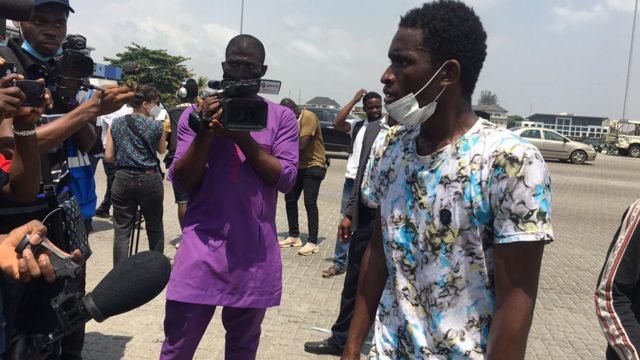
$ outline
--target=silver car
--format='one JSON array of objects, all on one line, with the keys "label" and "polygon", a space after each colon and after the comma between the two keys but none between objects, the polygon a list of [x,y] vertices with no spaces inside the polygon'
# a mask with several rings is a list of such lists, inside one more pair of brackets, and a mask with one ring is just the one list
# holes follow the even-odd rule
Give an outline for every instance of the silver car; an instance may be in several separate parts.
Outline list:
[{"label": "silver car", "polygon": [[512,131],[516,134],[525,139],[539,149],[545,159],[550,159],[569,160],[576,164],[581,164],[587,161],[591,161],[595,160],[597,153],[591,145],[571,140],[552,130],[536,128],[519,128]]}]

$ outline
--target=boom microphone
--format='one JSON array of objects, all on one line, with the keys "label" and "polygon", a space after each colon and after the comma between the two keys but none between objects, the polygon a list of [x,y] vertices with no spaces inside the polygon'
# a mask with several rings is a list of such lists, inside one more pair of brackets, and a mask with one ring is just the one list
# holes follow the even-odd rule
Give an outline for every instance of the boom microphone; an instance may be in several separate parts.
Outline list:
[{"label": "boom microphone", "polygon": [[33,9],[34,5],[32,0],[0,0],[0,18],[18,21],[26,21],[30,19]]},{"label": "boom microphone", "polygon": [[132,62],[125,62],[120,65],[122,72],[126,75],[137,75],[142,73],[147,70],[155,69],[156,67],[147,66],[143,66],[140,64]]},{"label": "boom microphone", "polygon": [[143,305],[155,298],[167,285],[171,271],[170,261],[161,253],[154,251],[145,251],[129,257],[109,272],[98,284],[94,290],[83,298],[82,302],[90,318],[100,322],[112,316],[127,312]]},{"label": "boom microphone", "polygon": [[50,343],[76,330],[91,319],[101,322],[112,316],[121,314],[141,306],[153,299],[162,291],[168,282],[171,270],[171,266],[168,259],[161,253],[152,251],[147,251],[139,253],[128,258],[114,268],[99,282],[94,291],[83,297],[79,294],[73,293],[62,293],[52,300],[51,304],[59,320],[60,328],[48,337]]}]

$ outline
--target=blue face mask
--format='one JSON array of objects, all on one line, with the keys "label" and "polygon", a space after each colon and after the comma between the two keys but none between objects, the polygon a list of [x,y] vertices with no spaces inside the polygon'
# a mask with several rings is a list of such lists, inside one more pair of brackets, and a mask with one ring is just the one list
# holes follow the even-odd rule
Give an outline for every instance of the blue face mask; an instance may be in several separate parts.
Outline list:
[{"label": "blue face mask", "polygon": [[[44,55],[34,48],[32,46],[26,39],[22,33],[22,29],[20,28],[19,27],[21,38],[22,36],[23,41],[21,47],[22,49],[34,57],[41,61],[46,62],[52,59],[54,57],[50,56]],[[62,53],[62,49],[58,49],[57,55],[61,55]]]}]

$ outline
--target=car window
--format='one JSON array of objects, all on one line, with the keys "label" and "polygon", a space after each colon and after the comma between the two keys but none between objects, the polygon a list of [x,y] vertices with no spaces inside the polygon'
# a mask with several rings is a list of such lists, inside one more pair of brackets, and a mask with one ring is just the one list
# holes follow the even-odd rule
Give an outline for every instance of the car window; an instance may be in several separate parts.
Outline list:
[{"label": "car window", "polygon": [[539,139],[541,138],[540,131],[541,130],[528,129],[530,130],[526,130],[520,133],[520,136],[524,138]]},{"label": "car window", "polygon": [[565,138],[560,135],[550,131],[544,131],[544,135],[546,140],[558,141],[562,142],[565,141]]}]

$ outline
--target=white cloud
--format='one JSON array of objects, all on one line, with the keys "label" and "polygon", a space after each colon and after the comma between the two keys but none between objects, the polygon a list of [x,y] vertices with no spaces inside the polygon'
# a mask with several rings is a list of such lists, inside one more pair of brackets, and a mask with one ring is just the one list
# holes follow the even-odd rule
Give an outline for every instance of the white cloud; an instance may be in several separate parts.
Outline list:
[{"label": "white cloud", "polygon": [[635,4],[635,0],[606,0],[606,4],[610,9],[629,12],[633,12]]},{"label": "white cloud", "polygon": [[292,48],[295,52],[300,52],[300,54],[317,61],[324,62],[329,62],[330,58],[322,51],[313,44],[302,40],[297,39],[291,41],[290,44]]},{"label": "white cloud", "polygon": [[554,6],[551,11],[554,19],[553,29],[559,31],[563,30],[571,26],[581,24],[588,24],[603,19],[607,17],[607,8],[602,4],[595,4],[591,9],[575,9],[569,6]]}]

